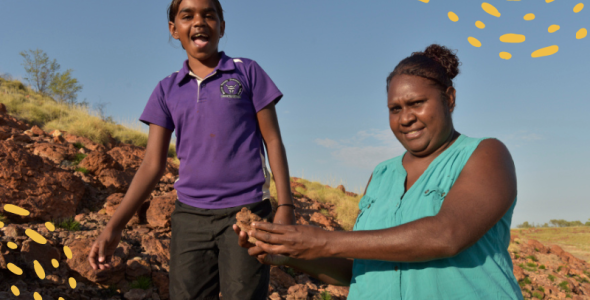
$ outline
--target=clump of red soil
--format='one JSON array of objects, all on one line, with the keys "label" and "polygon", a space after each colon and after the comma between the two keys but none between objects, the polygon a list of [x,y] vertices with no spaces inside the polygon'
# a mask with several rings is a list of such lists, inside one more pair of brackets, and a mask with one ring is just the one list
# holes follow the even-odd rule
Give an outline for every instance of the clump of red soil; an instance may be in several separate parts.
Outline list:
[{"label": "clump of red soil", "polygon": [[[266,219],[262,219],[257,215],[251,212],[248,208],[244,207],[243,207],[240,212],[239,211],[236,215],[237,222],[236,225],[243,231],[247,232],[251,230],[252,229],[251,224],[253,222],[260,222],[258,221],[266,222]],[[249,237],[248,241],[253,244],[258,240],[253,237]]]}]

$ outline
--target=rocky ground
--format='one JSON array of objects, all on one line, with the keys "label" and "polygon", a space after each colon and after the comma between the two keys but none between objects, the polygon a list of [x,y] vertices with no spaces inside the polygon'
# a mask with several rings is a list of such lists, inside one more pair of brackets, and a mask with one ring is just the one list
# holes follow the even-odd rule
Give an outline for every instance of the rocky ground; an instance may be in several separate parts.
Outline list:
[{"label": "rocky ground", "polygon": [[[112,140],[105,145],[99,145],[85,138],[58,131],[48,132],[9,116],[0,102],[0,212],[4,218],[0,225],[0,299],[17,299],[13,294],[14,286],[20,292],[18,299],[36,299],[35,293],[46,299],[154,299],[168,299],[168,284],[170,233],[170,218],[176,197],[173,184],[178,175],[177,166],[169,159],[166,172],[147,201],[129,223],[113,259],[112,269],[94,272],[86,260],[91,245],[120,203],[145,154],[145,149]],[[575,299],[590,299],[589,264],[554,246],[547,247],[535,241],[521,241],[515,237],[510,249],[515,265],[514,271],[526,298],[557,299],[568,297]],[[268,299],[345,299],[349,288],[328,285],[286,267],[272,267]],[[343,230],[336,220],[333,205],[312,200],[294,191],[297,223],[319,226],[328,230]],[[3,210],[4,204],[13,204],[28,210],[30,215],[19,216]],[[48,240],[46,244],[37,244],[27,235],[28,229],[34,230]],[[7,269],[12,264],[23,269],[22,275],[16,275]],[[41,264],[46,278],[40,279],[34,267]],[[292,183],[292,189],[306,187],[295,179]],[[68,283],[71,276],[77,283],[74,290]],[[72,256],[68,258],[64,246],[71,248]],[[49,221],[59,226],[54,229],[44,223]]]}]

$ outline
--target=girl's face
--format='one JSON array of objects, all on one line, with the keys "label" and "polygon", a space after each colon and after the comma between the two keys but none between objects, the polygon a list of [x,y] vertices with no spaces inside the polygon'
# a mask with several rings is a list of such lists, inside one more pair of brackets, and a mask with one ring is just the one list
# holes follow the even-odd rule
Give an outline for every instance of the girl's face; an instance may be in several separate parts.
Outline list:
[{"label": "girl's face", "polygon": [[399,141],[410,154],[421,157],[429,155],[441,147],[454,131],[451,115],[455,104],[455,90],[451,87],[447,89],[446,98],[441,95],[441,90],[434,85],[430,80],[418,76],[408,75],[398,75],[393,77],[390,83],[388,94],[388,102],[390,126],[394,134]]},{"label": "girl's face", "polygon": [[225,22],[220,20],[219,16],[214,4],[211,0],[182,0],[179,6],[174,22],[169,22],[169,29],[172,37],[179,40],[186,51],[189,59],[193,58],[201,61],[205,61],[218,53],[218,43],[225,30]]}]

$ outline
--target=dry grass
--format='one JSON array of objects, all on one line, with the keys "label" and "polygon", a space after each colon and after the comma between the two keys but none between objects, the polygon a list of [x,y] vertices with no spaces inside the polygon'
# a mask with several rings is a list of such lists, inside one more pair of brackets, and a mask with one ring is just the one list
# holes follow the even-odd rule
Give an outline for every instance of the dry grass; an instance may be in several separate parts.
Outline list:
[{"label": "dry grass", "polygon": [[586,261],[590,262],[590,227],[586,226],[580,226],[578,227],[544,228],[518,229],[512,229],[511,234],[520,240],[525,242],[529,239],[535,239],[546,245],[550,244],[554,244],[558,245],[568,252],[577,257]]},{"label": "dry grass", "polygon": [[[18,81],[8,81],[0,78],[0,102],[6,105],[8,113],[31,124],[38,125],[46,131],[57,129],[88,138],[96,143],[105,144],[109,140],[109,135],[119,141],[143,147],[147,145],[147,134],[138,121],[128,122],[121,124],[102,120],[97,112],[82,106],[72,106],[58,103],[50,97],[38,94]],[[177,160],[175,148],[171,143],[168,155]]]}]

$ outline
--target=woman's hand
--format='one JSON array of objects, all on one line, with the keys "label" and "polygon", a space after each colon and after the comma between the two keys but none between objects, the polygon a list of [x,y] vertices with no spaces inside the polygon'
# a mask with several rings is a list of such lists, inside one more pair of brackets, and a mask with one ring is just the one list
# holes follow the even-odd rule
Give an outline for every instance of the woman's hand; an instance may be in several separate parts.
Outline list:
[{"label": "woman's hand", "polygon": [[105,229],[98,237],[96,241],[93,244],[89,253],[88,260],[90,264],[94,270],[102,270],[110,268],[110,262],[113,255],[121,239],[121,231],[117,230]]},{"label": "woman's hand", "polygon": [[238,235],[238,244],[242,247],[248,249],[249,255],[256,257],[260,263],[264,264],[277,265],[283,265],[287,263],[288,257],[281,255],[274,255],[265,253],[261,248],[253,244],[248,241],[248,235],[246,232],[242,232],[238,226],[234,224],[233,229]]},{"label": "woman's hand", "polygon": [[312,226],[294,225],[284,225],[256,222],[251,225],[254,229],[247,234],[257,239],[256,246],[266,253],[274,255],[284,255],[293,258],[309,260],[329,256],[327,249],[329,232],[325,230]]}]

